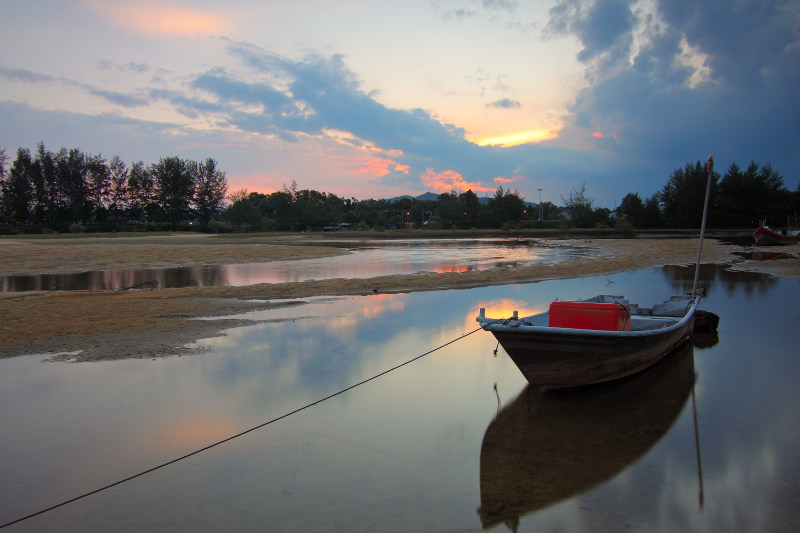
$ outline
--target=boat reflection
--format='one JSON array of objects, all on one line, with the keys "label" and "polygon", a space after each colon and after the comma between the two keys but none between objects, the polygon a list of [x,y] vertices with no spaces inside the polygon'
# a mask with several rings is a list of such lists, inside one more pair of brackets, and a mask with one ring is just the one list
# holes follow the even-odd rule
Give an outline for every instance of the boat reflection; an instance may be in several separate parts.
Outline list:
[{"label": "boat reflection", "polygon": [[654,446],[668,431],[680,414],[690,395],[695,378],[693,346],[688,342],[664,360],[642,373],[616,382],[572,390],[541,393],[529,384],[512,403],[503,408],[485,431],[480,454],[480,482],[481,504],[478,511],[484,530],[502,523],[515,532],[522,516],[576,496],[615,477]]}]

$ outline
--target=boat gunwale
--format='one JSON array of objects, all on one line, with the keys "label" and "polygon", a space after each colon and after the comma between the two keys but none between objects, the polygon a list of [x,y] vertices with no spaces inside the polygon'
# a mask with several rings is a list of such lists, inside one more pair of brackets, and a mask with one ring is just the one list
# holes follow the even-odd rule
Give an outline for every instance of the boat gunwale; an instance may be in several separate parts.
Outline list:
[{"label": "boat gunwale", "polygon": [[685,314],[680,317],[672,317],[660,315],[632,315],[637,318],[646,319],[676,320],[673,324],[661,328],[641,330],[607,330],[563,328],[520,323],[526,319],[547,315],[548,311],[534,315],[511,320],[508,324],[502,323],[509,319],[494,319],[479,316],[476,320],[485,331],[504,333],[510,333],[514,332],[532,334],[542,334],[562,336],[578,336],[586,338],[595,337],[615,337],[622,338],[627,337],[634,338],[639,337],[662,336],[684,327],[694,316],[701,298],[698,296],[693,299],[688,299],[690,303]]}]

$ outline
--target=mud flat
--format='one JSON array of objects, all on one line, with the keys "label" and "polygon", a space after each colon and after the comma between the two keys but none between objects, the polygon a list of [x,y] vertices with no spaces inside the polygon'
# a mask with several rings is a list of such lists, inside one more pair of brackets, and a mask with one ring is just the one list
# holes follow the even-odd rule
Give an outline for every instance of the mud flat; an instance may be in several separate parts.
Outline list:
[{"label": "mud flat", "polygon": [[[154,290],[84,291],[44,291],[0,294],[0,357],[77,352],[76,360],[97,360],[167,356],[189,352],[184,344],[219,334],[224,329],[248,322],[224,317],[251,310],[290,304],[298,299],[323,295],[360,295],[446,289],[594,276],[664,265],[693,264],[697,257],[697,239],[640,237],[625,239],[571,239],[543,241],[546,245],[596,250],[591,257],[567,260],[554,265],[536,265],[456,273],[395,275],[361,279],[336,279],[231,287],[200,287]],[[229,238],[185,235],[177,236],[63,239],[0,239],[0,274],[7,275],[78,272],[92,270],[149,268],[273,261],[328,257],[348,252],[311,237],[281,237]],[[768,261],[741,260],[745,248],[708,239],[704,242],[702,262],[732,264],[732,268],[800,279],[800,244],[780,248],[786,258]],[[215,321],[195,320],[206,317],[223,317]]]}]

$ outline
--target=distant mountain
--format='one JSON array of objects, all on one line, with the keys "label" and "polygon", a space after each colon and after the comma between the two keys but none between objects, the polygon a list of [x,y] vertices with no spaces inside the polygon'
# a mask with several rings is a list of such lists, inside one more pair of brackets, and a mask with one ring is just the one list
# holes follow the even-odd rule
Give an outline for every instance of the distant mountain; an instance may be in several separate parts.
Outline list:
[{"label": "distant mountain", "polygon": [[429,200],[434,200],[438,199],[439,194],[431,192],[427,192],[423,194],[415,197],[408,195],[404,195],[387,199],[387,201],[392,202],[398,201],[402,199],[413,199],[422,201]]},{"label": "distant mountain", "polygon": [[439,196],[440,195],[432,192],[427,192],[423,194],[416,197],[416,199],[421,201],[432,200],[437,200]]}]

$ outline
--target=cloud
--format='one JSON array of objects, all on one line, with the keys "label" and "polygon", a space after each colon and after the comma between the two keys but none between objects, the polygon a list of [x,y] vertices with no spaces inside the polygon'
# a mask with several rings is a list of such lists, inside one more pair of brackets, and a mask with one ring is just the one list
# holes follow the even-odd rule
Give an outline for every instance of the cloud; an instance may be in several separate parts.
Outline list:
[{"label": "cloud", "polygon": [[504,98],[490,103],[486,104],[487,107],[502,109],[518,109],[522,107],[522,104],[518,101],[507,98]]},{"label": "cloud", "polygon": [[148,99],[128,94],[94,88],[90,86],[84,86],[87,90],[89,92],[114,104],[126,107],[138,107],[146,105],[150,102]]},{"label": "cloud", "polygon": [[556,34],[572,34],[579,38],[584,47],[577,58],[582,61],[589,61],[616,48],[619,54],[624,54],[632,41],[631,31],[634,23],[634,16],[630,9],[630,0],[599,0],[587,3],[581,0],[561,0],[550,10],[551,18],[547,28],[548,32]]},{"label": "cloud", "polygon": [[139,74],[149,71],[149,65],[142,63],[128,62],[121,65],[109,60],[102,60],[97,62],[98,68],[102,70],[112,70],[123,73],[128,72]]},{"label": "cloud", "polygon": [[55,81],[55,79],[51,76],[38,73],[25,69],[16,69],[0,67],[0,77],[2,77],[13,81],[17,81],[29,83],[38,83]]},{"label": "cloud", "polygon": [[212,12],[159,2],[113,2],[87,1],[82,4],[93,11],[97,12],[116,25],[140,33],[158,36],[190,36],[223,34],[230,30],[232,24],[228,17],[220,12]]},{"label": "cloud", "polygon": [[[793,189],[799,173],[800,111],[795,94],[800,82],[800,4],[786,0],[764,3],[753,0],[693,2],[687,1],[560,0],[550,12],[547,34],[571,37],[582,45],[578,56],[586,74],[584,86],[560,118],[561,131],[534,129],[472,143],[461,126],[437,117],[436,110],[390,107],[366,89],[344,55],[333,53],[288,57],[240,40],[214,39],[210,46],[224,45],[227,58],[210,49],[204,66],[143,81],[136,88],[122,83],[99,83],[96,73],[118,78],[165,71],[144,63],[100,60],[86,82],[57,78],[31,70],[0,67],[0,77],[8,86],[25,84],[44,101],[46,84],[54,82],[104,99],[102,108],[116,112],[97,116],[96,100],[84,99],[92,110],[54,115],[28,107],[0,106],[1,142],[33,146],[44,135],[60,143],[109,152],[123,150],[122,157],[153,159],[183,149],[186,157],[213,156],[224,161],[228,175],[270,176],[257,190],[296,178],[305,187],[377,196],[388,190],[419,194],[429,187],[488,191],[512,179],[522,194],[535,199],[538,187],[555,200],[583,182],[601,206],[614,206],[629,191],[648,196],[662,188],[671,171],[714,152],[719,169],[732,162],[771,162]],[[509,95],[515,87],[500,74],[488,75],[477,63],[469,85],[472,93]],[[516,8],[511,2],[473,2],[470,8],[488,19]],[[503,109],[528,111],[530,102],[501,97],[486,105],[498,116]],[[203,146],[189,148],[188,140]]]},{"label": "cloud", "polygon": [[[550,28],[576,36],[584,46],[578,57],[587,64],[587,87],[577,95],[560,136],[553,144],[581,146],[596,151],[611,164],[607,172],[620,171],[617,187],[633,191],[644,189],[647,195],[666,182],[668,172],[715,151],[718,161],[772,163],[778,167],[798,169],[800,159],[792,148],[798,140],[799,106],[794,102],[800,74],[800,31],[795,23],[800,10],[795,2],[781,1],[765,4],[757,0],[701,2],[663,0],[655,3],[654,12],[631,11],[625,2],[596,2],[587,6],[575,1],[562,1],[551,12]],[[687,47],[704,60],[700,65],[685,61]],[[594,132],[615,132],[598,137],[593,145],[589,140]],[[609,15],[616,12],[620,22],[608,23]],[[635,178],[622,168],[639,168]],[[653,173],[646,189],[641,177]],[[606,21],[601,31],[594,27],[600,21]],[[643,28],[658,28],[650,33]]]},{"label": "cloud", "polygon": [[421,177],[422,183],[434,191],[447,192],[454,190],[459,191],[473,190],[473,192],[488,192],[495,189],[483,186],[477,183],[470,183],[460,173],[450,170],[446,170],[438,173],[434,169],[430,168],[425,171]]}]

